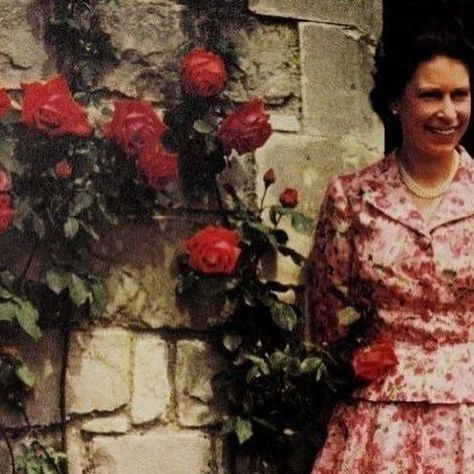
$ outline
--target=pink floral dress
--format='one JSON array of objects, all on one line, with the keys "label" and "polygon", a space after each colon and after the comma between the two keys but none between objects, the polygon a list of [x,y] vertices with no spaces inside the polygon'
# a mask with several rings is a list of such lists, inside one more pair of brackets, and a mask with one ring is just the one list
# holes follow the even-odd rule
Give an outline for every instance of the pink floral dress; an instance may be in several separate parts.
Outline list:
[{"label": "pink floral dress", "polygon": [[342,293],[354,300],[374,305],[382,335],[392,341],[398,362],[386,376],[353,393],[352,399],[337,406],[328,427],[328,438],[315,463],[313,474],[360,474],[381,473],[466,474],[474,472],[474,162],[461,148],[461,164],[455,177],[428,223],[418,211],[409,192],[400,180],[398,165],[393,154],[357,173],[335,179],[328,188],[317,230],[314,256],[316,281],[312,298],[316,330],[328,340],[334,340],[345,332],[338,318],[346,304],[336,296]]}]

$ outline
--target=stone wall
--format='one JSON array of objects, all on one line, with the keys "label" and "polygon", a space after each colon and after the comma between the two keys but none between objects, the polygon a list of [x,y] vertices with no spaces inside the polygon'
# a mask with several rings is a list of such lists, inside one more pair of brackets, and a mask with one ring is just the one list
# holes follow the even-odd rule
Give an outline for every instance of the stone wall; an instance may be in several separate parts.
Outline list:
[{"label": "stone wall", "polygon": [[[194,301],[177,301],[175,296],[176,256],[182,251],[181,242],[206,222],[213,219],[214,204],[204,199],[192,199],[181,189],[179,206],[174,215],[158,216],[153,226],[133,225],[117,229],[98,252],[98,264],[106,276],[109,298],[106,315],[91,330],[74,332],[71,337],[67,388],[69,473],[74,474],[146,474],[233,473],[231,454],[219,432],[219,424],[224,408],[212,388],[211,378],[224,363],[212,345],[212,329],[225,315],[223,309],[209,304],[206,298]],[[261,95],[271,111],[275,133],[256,156],[235,164],[233,178],[250,201],[261,195],[261,176],[266,169],[273,167],[279,179],[270,192],[275,200],[284,186],[298,187],[303,212],[315,216],[325,187],[331,176],[363,166],[382,154],[382,127],[370,110],[367,94],[371,84],[370,73],[375,40],[381,29],[381,0],[250,0],[235,16],[229,13],[224,34],[231,38],[241,59],[242,74],[233,75],[229,93],[236,102]],[[177,74],[177,52],[183,43],[196,34],[197,10],[173,0],[122,0],[120,10],[111,4],[104,8],[103,19],[118,53],[118,64],[104,71],[102,90],[104,97],[140,97],[154,102],[159,109],[171,95],[166,82]],[[0,57],[1,85],[12,91],[18,89],[21,82],[35,81],[55,73],[55,59],[42,40],[44,16],[50,6],[47,0],[2,0],[0,7]],[[59,366],[63,343],[61,335],[51,330],[25,357],[39,376],[37,387],[27,400],[27,410],[33,423],[46,437],[56,437],[59,420]],[[15,439],[23,440],[22,420],[14,414],[3,410],[0,419]],[[282,259],[271,271],[284,281],[300,280],[299,269]],[[0,472],[8,472],[8,455],[0,443]],[[312,240],[300,238],[295,244],[301,252],[308,254]]]}]

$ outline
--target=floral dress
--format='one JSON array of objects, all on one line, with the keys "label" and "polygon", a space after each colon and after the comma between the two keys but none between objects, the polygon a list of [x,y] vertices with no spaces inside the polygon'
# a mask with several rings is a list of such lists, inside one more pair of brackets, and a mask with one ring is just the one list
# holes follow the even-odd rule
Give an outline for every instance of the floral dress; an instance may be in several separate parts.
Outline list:
[{"label": "floral dress", "polygon": [[372,473],[403,474],[474,474],[474,162],[464,149],[460,149],[461,161],[456,175],[428,222],[420,215],[409,192],[400,179],[398,164],[393,154],[357,173],[335,179],[328,188],[317,230],[314,256],[316,277],[312,299],[316,331],[330,341],[344,335],[344,327],[337,318],[346,304],[337,295],[345,295],[352,301],[374,305],[382,337],[392,342],[398,363],[387,375],[354,392],[350,401],[338,404],[329,423],[327,440],[315,463],[312,474],[368,474]]}]

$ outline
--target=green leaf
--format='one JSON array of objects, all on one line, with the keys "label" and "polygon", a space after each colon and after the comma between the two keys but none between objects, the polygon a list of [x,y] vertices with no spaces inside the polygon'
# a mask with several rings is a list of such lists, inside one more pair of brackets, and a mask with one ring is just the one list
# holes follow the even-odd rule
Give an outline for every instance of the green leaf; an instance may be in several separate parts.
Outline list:
[{"label": "green leaf", "polygon": [[12,302],[8,301],[6,302],[0,303],[0,321],[13,321],[15,318],[17,309],[17,305]]},{"label": "green leaf", "polygon": [[322,359],[318,357],[309,357],[304,359],[301,363],[301,370],[303,373],[307,373],[312,372],[319,370],[323,365],[324,367],[324,363]]},{"label": "green leaf", "polygon": [[236,418],[234,430],[238,438],[239,444],[242,444],[249,440],[253,435],[252,421],[239,417]]},{"label": "green leaf", "polygon": [[202,120],[197,119],[193,124],[193,129],[202,134],[209,134],[213,132],[214,131],[214,127],[209,123],[203,120]]},{"label": "green leaf", "polygon": [[43,239],[45,235],[45,228],[44,221],[34,213],[32,213],[32,217],[31,215],[33,228],[34,231],[40,239]]},{"label": "green leaf", "polygon": [[24,300],[21,300],[16,316],[18,323],[24,331],[34,339],[36,340],[41,337],[41,331],[37,323],[39,318],[39,314],[35,307],[28,301]]},{"label": "green leaf", "polygon": [[242,342],[242,337],[238,334],[225,334],[222,341],[223,345],[229,352],[233,352],[239,348]]},{"label": "green leaf", "polygon": [[69,275],[67,274],[57,272],[54,270],[48,270],[46,274],[46,279],[48,287],[55,293],[58,294],[66,288],[68,284],[69,280]]},{"label": "green leaf", "polygon": [[68,286],[70,295],[72,300],[76,305],[76,306],[80,306],[93,296],[90,291],[85,281],[81,278],[75,274],[71,274],[71,277],[68,282]]},{"label": "green leaf", "polygon": [[16,370],[16,376],[28,387],[33,387],[35,382],[35,376],[25,364],[21,364]]},{"label": "green leaf", "polygon": [[270,374],[270,370],[268,365],[265,361],[265,360],[260,357],[256,356],[252,354],[244,354],[244,358],[252,362],[258,369],[262,374],[266,375]]},{"label": "green leaf", "polygon": [[79,222],[77,219],[73,218],[69,218],[64,225],[64,231],[66,238],[73,238],[77,233],[79,229]]},{"label": "green leaf", "polygon": [[107,293],[104,285],[100,282],[96,282],[91,285],[91,289],[93,297],[91,305],[91,315],[94,317],[100,317],[103,313],[105,309],[107,301]]},{"label": "green leaf", "polygon": [[340,325],[347,326],[352,324],[356,321],[361,317],[360,313],[354,307],[350,306],[347,306],[341,310],[337,312],[336,316]]},{"label": "green leaf", "polygon": [[94,203],[94,199],[89,193],[85,192],[80,192],[75,196],[73,201],[70,203],[69,210],[69,215],[72,217],[79,215],[82,211],[90,207]]},{"label": "green leaf", "polygon": [[293,331],[296,325],[297,321],[297,316],[293,308],[289,305],[285,303],[279,301],[275,301],[270,307],[271,315],[274,322],[281,328],[288,331]]},{"label": "green leaf", "polygon": [[295,211],[293,211],[291,221],[292,227],[298,232],[308,236],[312,235],[315,225],[314,220],[309,218],[303,214]]}]

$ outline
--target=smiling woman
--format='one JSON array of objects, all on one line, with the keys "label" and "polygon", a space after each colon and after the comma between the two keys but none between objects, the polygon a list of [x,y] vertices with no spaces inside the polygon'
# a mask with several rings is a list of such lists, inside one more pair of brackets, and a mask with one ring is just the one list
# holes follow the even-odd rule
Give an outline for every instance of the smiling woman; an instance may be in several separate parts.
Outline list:
[{"label": "smiling woman", "polygon": [[313,474],[355,473],[465,473],[474,459],[474,375],[473,371],[474,335],[472,324],[474,313],[474,257],[472,231],[474,224],[474,161],[459,144],[469,125],[471,110],[472,47],[459,31],[444,26],[419,33],[416,37],[391,47],[380,44],[376,60],[375,86],[371,96],[374,107],[386,124],[399,132],[396,145],[382,160],[359,172],[335,179],[328,188],[317,228],[314,257],[315,279],[312,289],[312,305],[316,334],[332,343],[346,336],[349,329],[340,316],[349,306],[366,309],[362,317],[367,333],[367,344],[354,352],[353,368],[361,383],[350,401],[338,404],[329,424],[327,441],[314,466]]}]

